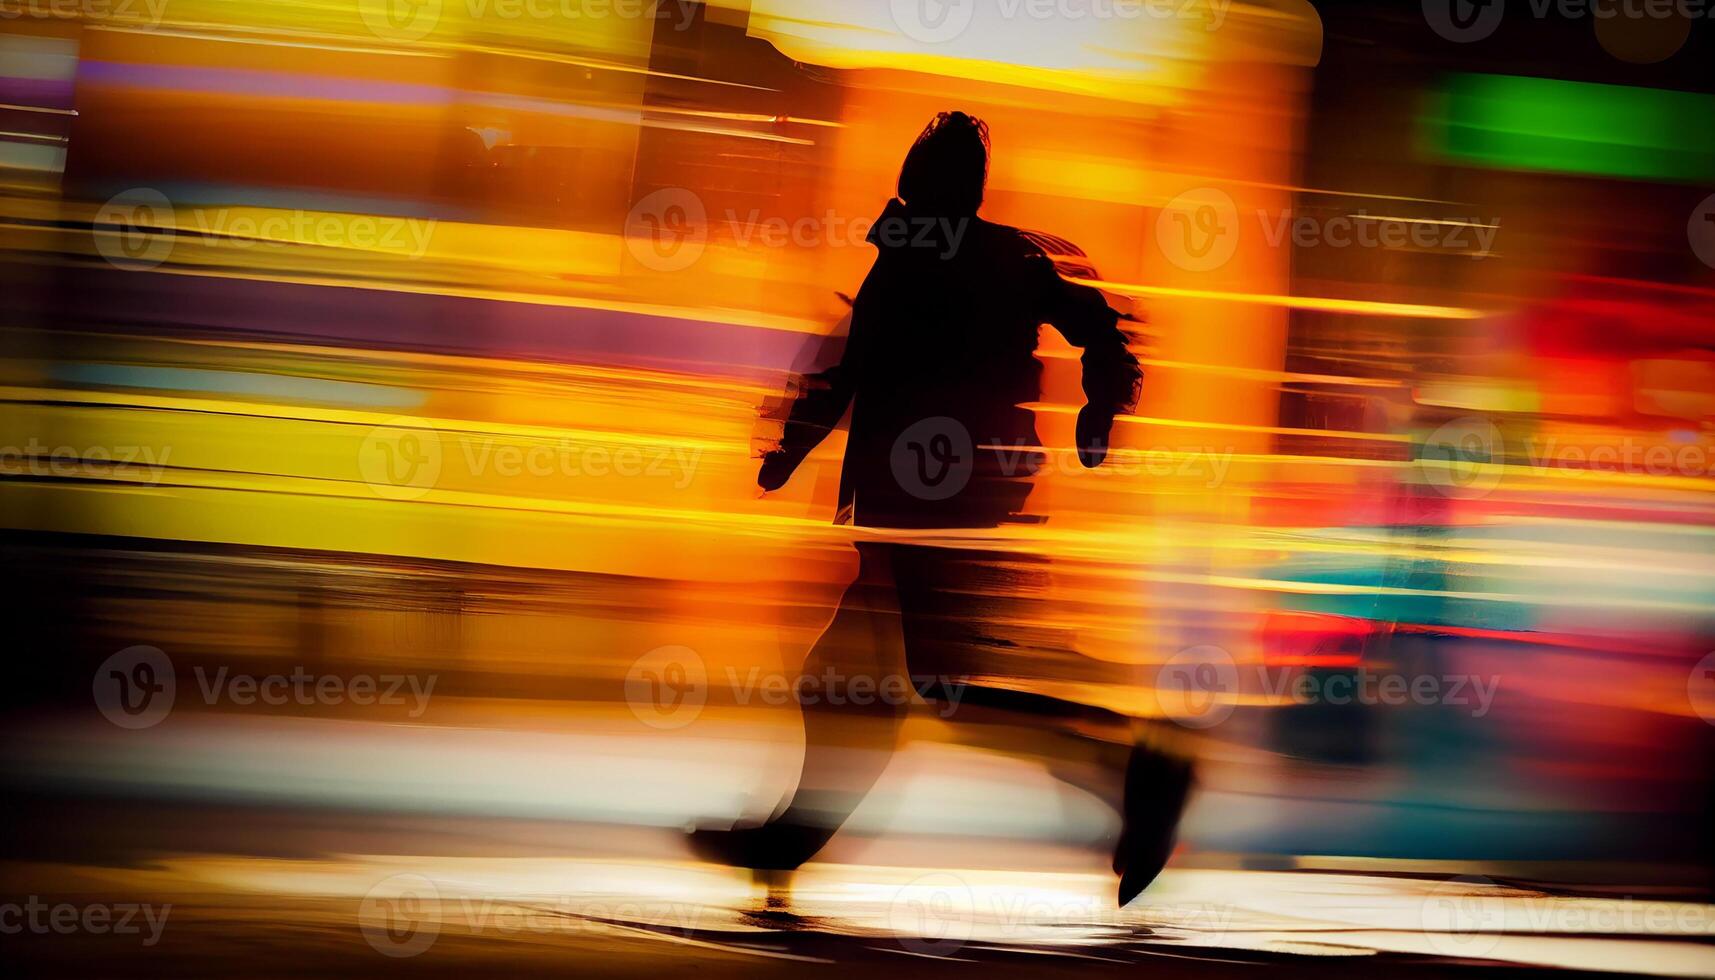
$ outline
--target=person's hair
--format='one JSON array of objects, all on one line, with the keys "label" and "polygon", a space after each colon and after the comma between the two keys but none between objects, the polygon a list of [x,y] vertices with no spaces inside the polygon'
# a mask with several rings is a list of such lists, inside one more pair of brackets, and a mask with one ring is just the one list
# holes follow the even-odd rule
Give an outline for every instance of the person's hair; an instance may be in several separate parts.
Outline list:
[{"label": "person's hair", "polygon": [[898,196],[915,210],[950,216],[974,215],[982,204],[988,168],[989,134],[985,123],[962,112],[941,112],[924,129],[906,155],[898,180]]}]

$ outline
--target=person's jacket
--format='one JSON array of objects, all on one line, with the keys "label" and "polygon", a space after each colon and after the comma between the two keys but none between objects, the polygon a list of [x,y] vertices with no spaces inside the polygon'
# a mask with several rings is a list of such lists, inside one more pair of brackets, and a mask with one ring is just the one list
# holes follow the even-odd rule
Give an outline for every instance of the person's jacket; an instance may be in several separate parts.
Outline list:
[{"label": "person's jacket", "polygon": [[1016,518],[1030,489],[1028,479],[1042,463],[1033,412],[1021,406],[1041,398],[1041,364],[1034,355],[1040,324],[1051,323],[1073,345],[1082,348],[1083,386],[1088,402],[1079,419],[1080,451],[1086,466],[1100,463],[1112,419],[1134,408],[1142,373],[1117,324],[1119,317],[1097,290],[1063,280],[1046,254],[1019,230],[975,218],[944,219],[916,214],[894,199],[868,235],[880,253],[854,302],[850,335],[840,363],[808,378],[789,413],[778,449],[766,454],[759,482],[767,489],[777,488],[851,408],[850,436],[841,477],[840,508],[861,526],[920,528],[990,527]]}]

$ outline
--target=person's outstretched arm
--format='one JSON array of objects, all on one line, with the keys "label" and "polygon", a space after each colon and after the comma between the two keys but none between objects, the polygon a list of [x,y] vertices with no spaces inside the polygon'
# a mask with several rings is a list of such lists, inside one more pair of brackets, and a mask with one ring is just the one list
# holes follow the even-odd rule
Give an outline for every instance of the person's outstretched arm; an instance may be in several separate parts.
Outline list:
[{"label": "person's outstretched arm", "polygon": [[1047,257],[1039,255],[1030,257],[1031,276],[1040,297],[1042,318],[1060,331],[1070,344],[1082,348],[1083,387],[1087,402],[1079,414],[1076,430],[1080,461],[1089,469],[1100,465],[1107,453],[1110,432],[1115,417],[1135,409],[1143,374],[1137,359],[1127,348],[1127,338],[1117,325],[1120,314],[1111,308],[1098,290],[1063,280]]},{"label": "person's outstretched arm", "polygon": [[866,301],[866,293],[874,292],[867,280],[853,304],[852,320],[845,348],[839,363],[823,371],[804,376],[799,383],[800,389],[790,409],[778,448],[764,454],[757,484],[765,491],[773,492],[783,486],[801,463],[826,437],[839,422],[853,398],[861,362],[860,337],[868,332],[866,310],[873,304]]}]

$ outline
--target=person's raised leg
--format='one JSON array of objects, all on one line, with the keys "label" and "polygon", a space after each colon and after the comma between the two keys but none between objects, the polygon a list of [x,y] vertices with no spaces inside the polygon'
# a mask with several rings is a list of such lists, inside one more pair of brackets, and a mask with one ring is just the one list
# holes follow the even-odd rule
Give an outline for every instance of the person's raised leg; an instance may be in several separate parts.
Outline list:
[{"label": "person's raised leg", "polygon": [[1120,875],[1119,904],[1126,905],[1160,874],[1175,844],[1178,824],[1191,792],[1192,770],[1190,747],[1168,729],[1097,706],[985,681],[985,675],[999,680],[998,651],[1017,651],[1003,637],[1013,619],[1035,619],[1029,606],[1042,587],[1043,563],[1029,557],[976,551],[903,546],[893,560],[908,666],[923,696],[940,704],[936,714],[951,724],[952,737],[962,743],[1041,761],[1059,780],[1093,794],[1121,815],[1121,825],[1113,853],[1113,870]]},{"label": "person's raised leg", "polygon": [[1193,756],[1187,741],[1158,723],[1140,722],[1108,709],[1033,693],[975,684],[958,691],[958,708],[944,716],[952,725],[953,736],[962,744],[1040,761],[1060,781],[1090,793],[1121,815],[1121,827],[1114,845],[1112,867],[1120,877],[1118,900],[1122,908],[1153,882],[1163,869],[1176,843],[1178,825],[1193,786]]}]

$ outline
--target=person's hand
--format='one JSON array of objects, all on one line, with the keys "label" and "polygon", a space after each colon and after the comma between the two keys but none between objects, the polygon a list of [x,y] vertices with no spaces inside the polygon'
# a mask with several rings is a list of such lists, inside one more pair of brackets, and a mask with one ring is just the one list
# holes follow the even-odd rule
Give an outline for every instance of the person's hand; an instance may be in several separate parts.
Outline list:
[{"label": "person's hand", "polygon": [[1084,467],[1093,469],[1101,465],[1105,459],[1109,448],[1109,437],[1112,424],[1112,417],[1087,404],[1081,409],[1077,420],[1075,437],[1080,461]]},{"label": "person's hand", "polygon": [[786,453],[775,451],[764,454],[757,480],[758,486],[765,492],[772,492],[783,487],[792,474],[794,467]]}]

